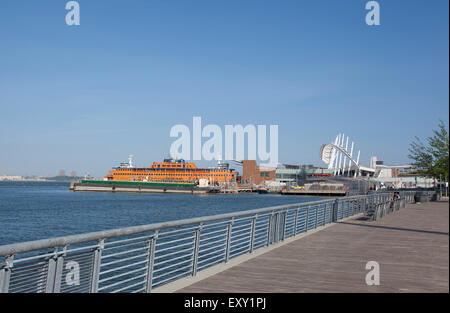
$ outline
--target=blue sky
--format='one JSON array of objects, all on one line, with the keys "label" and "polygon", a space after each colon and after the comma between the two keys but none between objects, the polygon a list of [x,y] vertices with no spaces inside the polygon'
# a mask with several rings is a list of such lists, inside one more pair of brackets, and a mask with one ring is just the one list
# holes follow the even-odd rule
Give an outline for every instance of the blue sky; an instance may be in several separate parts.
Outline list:
[{"label": "blue sky", "polygon": [[279,125],[279,162],[325,165],[318,156],[321,144],[333,141],[339,131],[348,134],[361,151],[361,161],[367,165],[371,155],[377,155],[388,164],[408,163],[408,146],[415,136],[428,137],[441,119],[448,125],[449,103],[449,31],[448,0],[420,1],[378,1],[381,8],[381,26],[370,27],[365,24],[365,1],[267,0],[201,0],[95,1],[79,0],[82,25],[69,27],[65,22],[65,0],[42,1],[1,0],[0,9],[0,174],[37,175],[55,174],[62,169],[101,176],[132,152],[138,165],[148,165],[167,156],[173,139],[169,137],[170,128],[176,124],[192,125],[192,116],[201,116],[204,124],[252,124]]}]

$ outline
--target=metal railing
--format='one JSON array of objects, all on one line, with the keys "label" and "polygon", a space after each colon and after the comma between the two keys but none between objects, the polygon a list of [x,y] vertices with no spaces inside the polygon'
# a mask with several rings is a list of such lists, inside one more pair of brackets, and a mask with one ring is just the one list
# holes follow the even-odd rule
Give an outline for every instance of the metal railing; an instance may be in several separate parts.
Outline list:
[{"label": "metal railing", "polygon": [[[349,197],[279,206],[247,211],[139,226],[0,246],[0,292],[20,293],[25,292],[40,293],[81,292],[151,292],[152,289],[184,277],[194,276],[200,271],[220,263],[225,263],[233,258],[276,243],[310,230],[348,217],[384,206],[390,201],[393,193],[375,193],[370,195]],[[415,198],[408,193],[402,193],[403,202],[412,202]]]},{"label": "metal railing", "polygon": [[[391,199],[374,205],[370,208],[367,210],[366,215],[370,217],[372,220],[376,220],[381,218],[395,211],[397,211],[401,208],[404,208],[408,202],[409,201],[405,198],[400,198],[402,199],[395,199],[391,200]],[[412,198],[411,202],[408,203],[410,203],[414,201]]]}]

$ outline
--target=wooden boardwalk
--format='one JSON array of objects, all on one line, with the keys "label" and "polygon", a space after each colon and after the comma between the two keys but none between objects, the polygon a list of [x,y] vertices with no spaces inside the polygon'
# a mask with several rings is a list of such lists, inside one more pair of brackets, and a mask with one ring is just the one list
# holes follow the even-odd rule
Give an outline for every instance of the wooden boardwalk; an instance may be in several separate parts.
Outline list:
[{"label": "wooden boardwalk", "polygon": [[[342,222],[300,239],[294,241],[218,273],[177,291],[177,292],[258,293],[273,292],[278,293],[330,292],[449,292],[449,205],[448,201],[412,204],[375,222],[355,218]],[[367,286],[365,278],[368,272],[365,267],[368,261],[377,261],[380,266],[380,286]]]}]

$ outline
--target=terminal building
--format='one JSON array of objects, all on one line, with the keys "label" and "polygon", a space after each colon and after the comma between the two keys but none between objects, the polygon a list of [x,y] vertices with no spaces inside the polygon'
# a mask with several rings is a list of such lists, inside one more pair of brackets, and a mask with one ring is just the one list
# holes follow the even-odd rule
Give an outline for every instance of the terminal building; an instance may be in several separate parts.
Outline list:
[{"label": "terminal building", "polygon": [[242,179],[242,184],[259,185],[265,185],[267,181],[274,182],[292,184],[297,183],[311,177],[332,176],[332,170],[311,165],[283,164],[283,167],[275,168],[267,168],[258,166],[256,160],[242,160],[242,166],[243,170]]},{"label": "terminal building", "polygon": [[376,156],[372,156],[370,160],[370,167],[375,170],[374,179],[381,186],[397,188],[413,188],[411,187],[427,188],[434,187],[435,183],[434,179],[429,177],[423,177],[419,176],[415,173],[416,169],[413,165],[385,165],[383,161],[378,159]]}]

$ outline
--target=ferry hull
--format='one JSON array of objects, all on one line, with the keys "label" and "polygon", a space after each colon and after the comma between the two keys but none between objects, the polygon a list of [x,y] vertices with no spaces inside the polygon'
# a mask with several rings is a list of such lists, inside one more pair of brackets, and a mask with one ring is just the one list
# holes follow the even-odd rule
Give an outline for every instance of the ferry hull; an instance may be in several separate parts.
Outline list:
[{"label": "ferry hull", "polygon": [[199,187],[194,184],[166,183],[129,182],[113,181],[82,181],[80,182],[72,182],[70,188],[70,189],[74,191],[97,192],[114,192],[137,193],[173,193],[196,194],[200,194],[213,193],[219,191],[213,187]]}]

